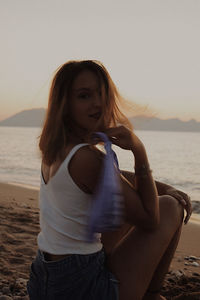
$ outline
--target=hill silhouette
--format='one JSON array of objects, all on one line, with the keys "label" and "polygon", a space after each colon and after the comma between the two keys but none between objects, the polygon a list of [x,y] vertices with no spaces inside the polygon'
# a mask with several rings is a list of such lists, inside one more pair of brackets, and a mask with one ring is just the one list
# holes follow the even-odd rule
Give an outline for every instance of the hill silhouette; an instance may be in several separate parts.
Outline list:
[{"label": "hill silhouette", "polygon": [[20,112],[4,120],[0,121],[0,126],[19,127],[41,127],[43,123],[46,110],[43,108],[35,108],[37,109],[25,110]]},{"label": "hill silhouette", "polygon": [[[140,130],[163,131],[175,131],[200,132],[200,122],[195,121],[197,120],[182,121],[176,118],[166,119],[165,120],[153,117],[138,116],[130,118],[130,120],[136,130]],[[24,127],[41,127],[43,123],[46,110],[43,108],[34,108],[36,109],[26,110],[22,111],[0,122],[0,126]]]},{"label": "hill silhouette", "polygon": [[181,121],[180,119],[176,118],[165,119],[165,120],[154,117],[148,117],[139,116],[135,117],[129,119],[133,125],[135,129],[143,130],[160,131],[179,131],[196,132],[200,132],[200,122],[195,121],[197,120],[192,119],[188,121]]}]

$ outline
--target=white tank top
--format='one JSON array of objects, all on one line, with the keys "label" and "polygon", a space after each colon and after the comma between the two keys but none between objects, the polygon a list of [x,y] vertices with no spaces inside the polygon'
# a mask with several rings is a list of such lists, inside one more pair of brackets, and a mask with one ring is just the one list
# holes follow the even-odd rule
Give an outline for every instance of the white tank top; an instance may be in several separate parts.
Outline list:
[{"label": "white tank top", "polygon": [[61,255],[66,254],[90,254],[99,251],[103,246],[100,239],[102,234],[96,234],[96,241],[92,243],[86,242],[88,219],[92,202],[92,195],[83,192],[75,183],[69,173],[68,166],[70,160],[77,150],[89,144],[77,144],[70,152],[62,163],[54,176],[53,175],[46,185],[41,173],[41,180],[39,200],[40,214],[40,226],[41,230],[38,236],[38,246],[40,250],[53,254]]}]

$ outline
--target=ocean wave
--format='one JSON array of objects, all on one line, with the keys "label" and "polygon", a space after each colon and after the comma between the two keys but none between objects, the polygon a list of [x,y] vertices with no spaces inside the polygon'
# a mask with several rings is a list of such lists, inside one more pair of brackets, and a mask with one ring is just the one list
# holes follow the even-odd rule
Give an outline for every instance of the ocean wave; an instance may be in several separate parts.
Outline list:
[{"label": "ocean wave", "polygon": [[192,208],[194,213],[199,214],[200,214],[200,201],[192,201]]}]

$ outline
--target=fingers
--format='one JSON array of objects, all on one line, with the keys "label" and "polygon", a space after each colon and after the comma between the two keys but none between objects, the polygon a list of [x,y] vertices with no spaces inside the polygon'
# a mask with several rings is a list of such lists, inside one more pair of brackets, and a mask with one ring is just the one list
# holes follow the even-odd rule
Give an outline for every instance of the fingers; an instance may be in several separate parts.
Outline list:
[{"label": "fingers", "polygon": [[179,191],[175,190],[177,191],[173,191],[169,194],[172,196],[177,199],[180,204],[182,205],[186,212],[186,216],[184,220],[184,224],[187,224],[192,214],[192,206],[190,198],[188,195],[180,191]]},{"label": "fingers", "polygon": [[117,127],[113,127],[106,130],[105,132],[109,137],[112,141],[112,138],[115,142],[116,140],[117,139],[121,137],[125,135],[123,134],[128,134],[129,132],[129,130],[123,126],[119,126]]},{"label": "fingers", "polygon": [[173,196],[179,201],[181,205],[185,207],[187,204],[187,203],[183,197],[177,192],[176,193],[175,192]]},{"label": "fingers", "polygon": [[186,194],[181,192],[178,197],[179,197],[179,201],[183,206],[186,212],[186,216],[184,220],[184,224],[187,224],[191,216],[192,212],[192,207],[190,197]]},{"label": "fingers", "polygon": [[186,212],[187,212],[186,217],[184,221],[184,224],[187,224],[192,214],[192,206],[191,202],[190,197],[186,195],[187,196],[186,201],[187,203],[185,208]]},{"label": "fingers", "polygon": [[129,150],[132,148],[134,143],[132,137],[133,137],[133,133],[130,130],[123,126],[118,126],[120,127],[115,127],[107,129],[105,132],[108,136],[112,143],[124,149]]},{"label": "fingers", "polygon": [[114,136],[118,133],[120,128],[118,127],[112,127],[107,129],[106,128],[105,133],[110,137],[112,137],[113,134]]},{"label": "fingers", "polygon": [[118,138],[113,136],[109,136],[110,141],[114,144],[120,147],[122,143],[122,141]]},{"label": "fingers", "polygon": [[186,216],[184,220],[184,221],[185,226],[188,222],[191,216],[192,212],[187,212]]}]

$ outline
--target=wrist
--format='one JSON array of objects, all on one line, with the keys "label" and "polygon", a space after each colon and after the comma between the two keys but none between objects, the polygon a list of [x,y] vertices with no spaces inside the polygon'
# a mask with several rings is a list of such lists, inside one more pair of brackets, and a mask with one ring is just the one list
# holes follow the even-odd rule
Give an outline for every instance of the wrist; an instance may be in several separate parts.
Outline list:
[{"label": "wrist", "polygon": [[139,177],[144,178],[148,177],[152,172],[152,170],[151,170],[148,162],[139,166],[135,166],[135,176]]},{"label": "wrist", "polygon": [[171,186],[161,182],[157,181],[155,181],[156,183],[157,188],[159,195],[163,195],[168,194],[169,191],[174,190],[176,189]]},{"label": "wrist", "polygon": [[134,154],[135,162],[135,169],[137,169],[145,165],[145,166],[149,166],[148,158],[145,150],[141,151],[139,151],[132,154]]}]

